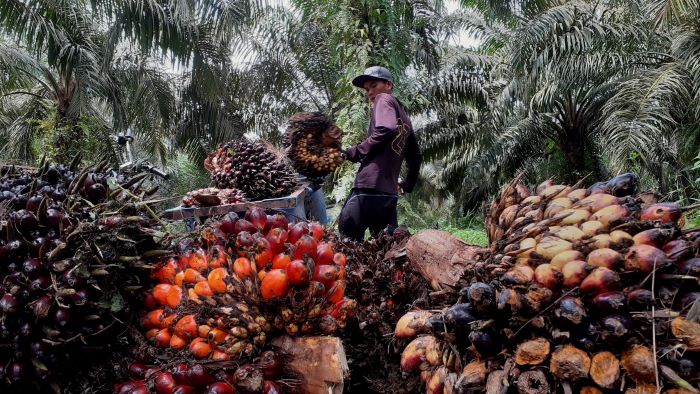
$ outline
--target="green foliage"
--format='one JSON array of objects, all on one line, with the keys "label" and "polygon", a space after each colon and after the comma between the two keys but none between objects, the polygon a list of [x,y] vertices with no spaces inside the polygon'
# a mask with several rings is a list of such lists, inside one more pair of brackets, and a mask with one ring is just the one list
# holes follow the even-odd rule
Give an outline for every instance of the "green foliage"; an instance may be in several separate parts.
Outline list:
[{"label": "green foliage", "polygon": [[413,233],[425,229],[438,229],[450,232],[466,242],[473,244],[485,246],[488,242],[484,226],[483,218],[473,213],[468,213],[464,215],[460,215],[454,198],[450,197],[441,201],[435,198],[429,201],[413,198],[401,198],[398,203],[398,221],[400,225],[406,225]]},{"label": "green foliage", "polygon": [[[52,162],[67,163],[80,152],[86,162],[96,162],[104,158],[104,152],[112,152],[109,133],[98,118],[91,116],[83,116],[74,124],[67,123],[60,116],[55,108],[51,108],[46,118],[35,123],[38,136],[33,146],[33,157],[37,158],[45,155]],[[114,158],[113,152],[109,157]]]},{"label": "green foliage", "polygon": [[211,182],[209,174],[198,161],[194,161],[190,156],[183,152],[177,152],[173,158],[167,163],[166,172],[172,175],[170,179],[162,184],[158,195],[171,199],[165,205],[169,207],[177,206],[184,195],[191,190],[208,187]]}]

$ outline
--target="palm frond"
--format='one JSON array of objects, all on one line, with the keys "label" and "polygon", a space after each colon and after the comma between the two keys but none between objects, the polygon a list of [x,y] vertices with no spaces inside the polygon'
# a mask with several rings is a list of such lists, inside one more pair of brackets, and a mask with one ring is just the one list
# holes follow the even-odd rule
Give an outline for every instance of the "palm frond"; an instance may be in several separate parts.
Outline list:
[{"label": "palm frond", "polygon": [[671,63],[645,73],[622,83],[619,92],[603,107],[603,112],[608,114],[601,125],[602,144],[607,147],[610,163],[613,171],[630,168],[633,158],[641,161],[645,166],[654,167],[658,163],[669,162],[678,152],[673,136],[677,133],[679,127],[685,120],[685,105],[693,98],[689,89],[692,85],[687,70],[677,64]]}]

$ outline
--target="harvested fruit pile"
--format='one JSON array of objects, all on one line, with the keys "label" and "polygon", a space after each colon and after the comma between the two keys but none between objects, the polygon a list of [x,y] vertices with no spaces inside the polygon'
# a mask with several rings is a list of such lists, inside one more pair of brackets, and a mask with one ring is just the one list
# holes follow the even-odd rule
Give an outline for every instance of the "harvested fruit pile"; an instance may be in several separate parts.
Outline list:
[{"label": "harvested fruit pile", "polygon": [[439,312],[419,311],[406,314],[396,326],[396,337],[412,340],[401,356],[402,371],[421,373],[427,392],[478,392],[499,393],[511,390],[521,393],[583,392],[592,393],[612,392],[653,393],[663,388],[669,392],[696,392],[700,378],[700,284],[699,231],[681,231],[682,210],[676,203],[658,203],[647,194],[636,194],[637,180],[632,174],[624,174],[609,181],[586,188],[545,183],[532,192],[517,179],[506,187],[487,212],[487,228],[492,247],[476,265],[476,269],[466,273],[460,302]]},{"label": "harvested fruit pile", "polygon": [[418,377],[403,378],[397,360],[406,343],[400,340],[391,340],[395,324],[403,314],[414,308],[430,309],[437,305],[443,305],[448,301],[437,295],[432,295],[428,285],[422,277],[410,267],[401,251],[408,238],[408,234],[397,234],[393,237],[383,232],[376,238],[371,238],[360,243],[350,242],[345,243],[337,241],[338,249],[348,256],[348,286],[346,290],[347,295],[357,300],[358,306],[356,318],[351,321],[342,334],[351,374],[345,390],[350,393],[407,393],[419,391],[421,384]]},{"label": "harvested fruit pile", "polygon": [[[232,214],[202,230],[201,234],[179,241],[177,257],[167,259],[156,267],[152,276],[157,281],[145,301],[147,310],[142,319],[146,337],[168,361],[179,360],[190,362],[201,360],[239,364],[248,363],[264,349],[273,336],[283,334],[294,335],[333,334],[355,313],[356,301],[344,297],[346,268],[345,255],[334,252],[333,245],[322,241],[325,229],[320,225],[301,223],[289,225],[283,215],[268,216],[262,209],[253,206],[242,220]],[[244,388],[246,392],[262,392],[263,379],[259,379],[260,386]],[[251,384],[236,379],[232,384],[237,387]]]},{"label": "harvested fruit pile", "polygon": [[208,367],[202,364],[186,362],[181,362],[165,368],[138,362],[133,362],[128,365],[128,374],[131,380],[116,384],[113,391],[118,394],[147,394],[152,392],[161,393],[195,393],[199,392],[211,394],[233,394],[237,392],[252,393],[279,394],[293,391],[298,382],[297,378],[283,376],[290,373],[284,370],[285,364],[285,356],[278,352],[269,350],[262,353],[253,363],[238,366],[233,364],[217,368]]},{"label": "harvested fruit pile", "polygon": [[301,112],[290,117],[288,127],[286,132],[289,145],[287,154],[296,170],[301,174],[311,178],[324,176],[334,171],[345,159],[341,148],[342,130],[324,114],[317,112]]},{"label": "harvested fruit pile", "polygon": [[185,207],[203,207],[233,204],[247,201],[243,192],[237,189],[231,188],[225,189],[211,188],[198,189],[189,192],[183,197],[181,205]]},{"label": "harvested fruit pile", "polygon": [[217,188],[234,188],[242,191],[247,198],[251,200],[283,196],[291,193],[296,184],[294,170],[284,162],[262,142],[251,143],[240,141],[232,141],[221,145],[207,157],[204,163],[205,168],[210,172],[212,180]]},{"label": "harvested fruit pile", "polygon": [[[106,359],[105,355],[119,351],[124,330],[131,318],[129,302],[137,297],[141,282],[148,277],[147,262],[149,256],[158,255],[161,248],[155,240],[157,220],[150,216],[148,208],[140,202],[142,174],[130,179],[112,178],[117,184],[111,190],[108,183],[109,174],[106,163],[80,168],[77,159],[70,166],[42,164],[38,170],[19,170],[3,166],[0,181],[1,216],[3,220],[0,248],[0,358],[3,362],[0,372],[0,390],[6,392],[37,392],[43,389],[67,389],[78,376],[92,374]],[[91,381],[92,388],[99,386],[101,381]],[[73,386],[72,390],[81,391],[85,389]],[[101,372],[111,371],[111,364]]]}]

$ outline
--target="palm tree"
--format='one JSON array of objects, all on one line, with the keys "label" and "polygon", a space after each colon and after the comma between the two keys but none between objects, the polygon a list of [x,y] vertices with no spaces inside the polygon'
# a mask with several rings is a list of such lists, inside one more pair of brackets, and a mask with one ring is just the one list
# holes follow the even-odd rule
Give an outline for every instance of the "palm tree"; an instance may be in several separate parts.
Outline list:
[{"label": "palm tree", "polygon": [[[187,147],[199,154],[219,142],[241,134],[241,121],[235,114],[233,89],[230,84],[218,82],[231,72],[230,45],[242,26],[253,21],[260,4],[255,1],[198,0],[185,2],[169,0],[75,0],[58,2],[47,0],[7,0],[0,3],[0,30],[16,47],[7,50],[24,51],[23,60],[33,60],[33,64],[25,63],[24,80],[23,91],[36,88],[43,98],[44,114],[50,113],[50,107],[56,108],[57,124],[80,134],[78,123],[86,117],[96,121],[105,131],[118,132],[132,127],[140,138],[143,147],[164,159],[167,148]],[[16,141],[32,141],[13,134],[20,130],[35,130],[25,122],[23,126],[6,124],[2,129]],[[10,84],[3,87],[3,94],[9,94],[14,98],[22,96],[22,109],[37,102],[12,90],[18,86]],[[7,62],[1,65],[4,74],[17,74],[19,63]],[[182,76],[178,79],[164,71],[163,59]]]},{"label": "palm tree", "polygon": [[619,4],[611,2],[510,2],[494,8],[493,2],[484,3],[466,2],[470,7],[461,19],[464,26],[482,39],[484,45],[476,51],[462,55],[462,67],[455,69],[483,78],[484,91],[488,92],[487,105],[471,105],[442,118],[445,127],[433,133],[425,142],[433,158],[444,155],[446,184],[460,183],[462,195],[482,195],[492,190],[519,169],[538,168],[537,179],[548,171],[566,181],[573,181],[592,172],[596,178],[606,177],[610,151],[623,149],[629,155],[631,151],[620,145],[602,147],[600,126],[605,120],[605,105],[619,90],[621,81],[648,67],[661,64],[666,58],[655,53],[664,43],[664,39],[653,30],[653,22],[636,3],[626,1]]},{"label": "palm tree", "polygon": [[[686,197],[695,190],[686,163],[690,162],[700,149],[700,34],[700,2],[660,0],[649,3],[646,11],[654,19],[656,31],[662,38],[664,46],[656,50],[660,61],[649,65],[622,82],[617,92],[606,104],[603,110],[607,115],[601,126],[604,144],[623,147],[610,156],[610,167],[616,170],[639,166],[657,181],[661,191],[666,193],[680,187],[680,197]],[[636,152],[632,156],[625,152]]]},{"label": "palm tree", "polygon": [[0,5],[0,28],[16,45],[2,44],[0,48],[0,68],[5,76],[0,87],[0,132],[4,143],[3,152],[14,159],[31,162],[36,154],[31,145],[40,142],[56,160],[65,161],[79,151],[93,155],[93,159],[106,154],[113,155],[110,136],[131,126],[145,140],[142,146],[148,147],[151,153],[164,157],[163,131],[173,129],[175,99],[168,77],[149,63],[147,58],[138,59],[126,50],[116,57],[118,32],[111,26],[102,27],[105,20],[84,1],[63,2],[10,0]]}]

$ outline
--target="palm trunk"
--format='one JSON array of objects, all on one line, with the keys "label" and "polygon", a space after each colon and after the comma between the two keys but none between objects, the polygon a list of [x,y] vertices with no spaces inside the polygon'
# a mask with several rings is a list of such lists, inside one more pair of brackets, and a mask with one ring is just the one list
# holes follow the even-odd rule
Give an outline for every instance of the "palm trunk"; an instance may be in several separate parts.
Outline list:
[{"label": "palm trunk", "polygon": [[580,136],[583,134],[577,130],[565,130],[562,136],[556,141],[564,156],[567,166],[565,173],[566,173],[566,181],[570,183],[574,183],[586,175],[586,150],[587,152],[585,141]]}]

